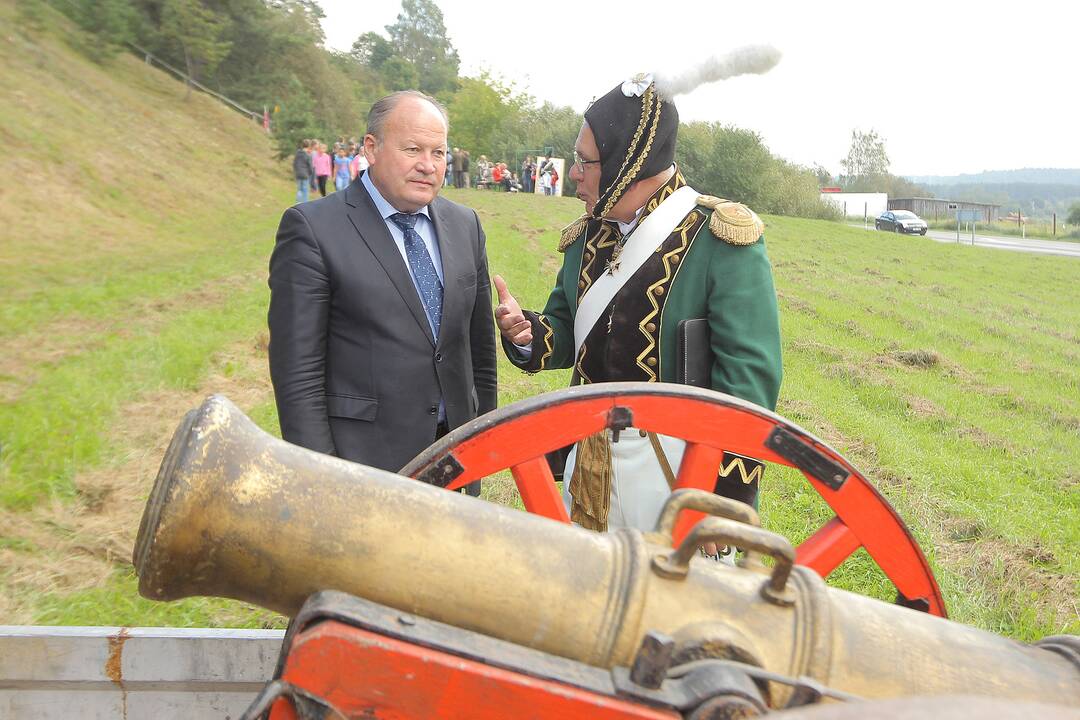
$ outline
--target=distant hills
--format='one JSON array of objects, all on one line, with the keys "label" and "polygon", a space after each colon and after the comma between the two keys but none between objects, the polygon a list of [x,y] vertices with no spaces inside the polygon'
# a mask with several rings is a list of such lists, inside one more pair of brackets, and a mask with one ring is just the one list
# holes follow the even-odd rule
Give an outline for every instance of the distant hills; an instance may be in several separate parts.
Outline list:
[{"label": "distant hills", "polygon": [[927,189],[934,197],[952,200],[990,203],[1002,206],[1003,210],[1022,209],[1023,213],[1034,217],[1049,218],[1055,213],[1060,217],[1065,214],[1073,203],[1080,202],[1080,169],[1027,168],[1023,169],[985,171],[980,173],[949,176],[932,175],[928,176],[907,176],[907,179]]},{"label": "distant hills", "polygon": [[1024,169],[984,171],[979,173],[948,176],[937,175],[917,176],[906,176],[908,180],[921,185],[973,185],[996,184],[1031,183],[1050,185],[1080,185],[1080,169],[1036,168],[1024,168]]}]

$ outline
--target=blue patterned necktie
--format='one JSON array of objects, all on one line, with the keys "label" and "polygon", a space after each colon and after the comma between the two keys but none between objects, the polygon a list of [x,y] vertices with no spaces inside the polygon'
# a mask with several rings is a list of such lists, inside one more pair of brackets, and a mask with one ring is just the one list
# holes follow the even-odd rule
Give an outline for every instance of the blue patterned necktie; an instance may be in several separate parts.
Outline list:
[{"label": "blue patterned necktie", "polygon": [[389,217],[402,231],[404,236],[404,245],[413,276],[418,286],[420,297],[434,330],[433,335],[437,340],[440,328],[443,294],[443,287],[423,240],[414,227],[420,215],[412,214],[395,213]]}]

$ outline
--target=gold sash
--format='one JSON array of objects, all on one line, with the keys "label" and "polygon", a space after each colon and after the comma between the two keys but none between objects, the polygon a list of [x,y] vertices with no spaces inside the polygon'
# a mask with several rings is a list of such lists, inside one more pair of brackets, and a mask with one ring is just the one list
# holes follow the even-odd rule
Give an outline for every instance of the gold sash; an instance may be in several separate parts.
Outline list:
[{"label": "gold sash", "polygon": [[569,482],[569,492],[571,496],[571,520],[583,528],[602,532],[607,530],[612,478],[611,452],[606,430],[580,440],[577,446],[576,460],[572,476]]}]

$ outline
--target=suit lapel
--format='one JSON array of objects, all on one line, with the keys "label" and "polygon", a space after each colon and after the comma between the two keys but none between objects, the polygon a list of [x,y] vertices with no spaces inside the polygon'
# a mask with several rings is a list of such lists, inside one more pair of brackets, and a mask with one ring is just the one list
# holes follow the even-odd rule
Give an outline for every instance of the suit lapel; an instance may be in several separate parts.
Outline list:
[{"label": "suit lapel", "polygon": [[[448,205],[437,197],[429,207],[435,230],[442,262],[443,280],[443,291],[442,328],[448,328],[453,319],[461,316],[464,306],[464,295],[458,279],[468,271],[466,251],[468,247],[466,240],[468,236],[455,217],[446,212]],[[440,331],[440,345],[442,338],[448,333]]]},{"label": "suit lapel", "polygon": [[[435,343],[426,313],[414,285],[408,268],[383,220],[360,180],[350,183],[346,191],[347,214],[354,227],[389,277],[416,321],[431,343]],[[446,316],[444,298],[444,317]]]}]

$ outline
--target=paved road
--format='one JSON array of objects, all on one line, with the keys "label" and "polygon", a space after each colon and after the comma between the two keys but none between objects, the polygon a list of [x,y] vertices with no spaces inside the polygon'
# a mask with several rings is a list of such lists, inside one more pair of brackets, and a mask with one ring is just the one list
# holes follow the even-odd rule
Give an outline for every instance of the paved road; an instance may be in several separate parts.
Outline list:
[{"label": "paved road", "polygon": [[[976,234],[974,244],[978,246],[1000,249],[1051,255],[1056,255],[1080,258],[1080,243],[1061,241],[1053,241],[1034,239],[1023,239],[1016,237],[989,236]],[[957,243],[956,232],[929,230],[927,237],[942,243]],[[960,244],[971,246],[972,240],[970,232],[960,234]],[[859,224],[854,226],[863,227]]]}]

